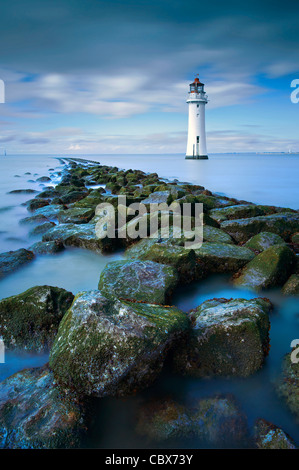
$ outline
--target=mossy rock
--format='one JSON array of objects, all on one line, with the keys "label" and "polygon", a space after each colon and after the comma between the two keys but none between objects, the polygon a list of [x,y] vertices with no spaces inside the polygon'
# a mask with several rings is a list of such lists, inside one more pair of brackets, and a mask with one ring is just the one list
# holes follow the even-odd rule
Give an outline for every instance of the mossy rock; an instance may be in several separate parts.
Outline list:
[{"label": "mossy rock", "polygon": [[282,289],[282,293],[285,295],[298,296],[299,294],[299,274],[292,274],[284,285]]},{"label": "mossy rock", "polygon": [[30,236],[35,236],[40,235],[45,233],[49,230],[54,226],[55,226],[55,223],[51,222],[46,222],[33,228],[29,233]]},{"label": "mossy rock", "polygon": [[64,246],[62,242],[58,240],[54,240],[56,241],[49,241],[45,242],[41,241],[37,242],[30,247],[30,251],[31,251],[36,255],[50,255],[59,253],[64,250]]},{"label": "mossy rock", "polygon": [[60,223],[65,224],[71,223],[78,224],[83,224],[87,223],[93,218],[94,214],[94,209],[92,208],[86,207],[88,208],[80,207],[73,207],[66,210],[62,210],[57,214],[57,218]]},{"label": "mossy rock", "polygon": [[291,238],[291,242],[293,246],[295,251],[298,253],[299,251],[299,232],[295,233],[294,233]]},{"label": "mossy rock", "polygon": [[262,232],[254,236],[249,240],[246,242],[244,246],[250,249],[254,252],[260,253],[261,252],[265,250],[274,245],[285,245],[285,242],[280,236],[270,232]]},{"label": "mossy rock", "polygon": [[34,214],[44,216],[49,219],[54,219],[56,220],[58,215],[61,211],[62,210],[62,206],[59,202],[59,204],[51,204],[45,207],[42,207],[36,210]]},{"label": "mossy rock", "polygon": [[89,223],[84,224],[64,224],[54,227],[43,235],[42,241],[61,241],[64,246],[72,246],[86,249],[97,252],[110,252],[116,250],[116,239],[107,237],[103,239],[99,239],[96,234],[95,224]]},{"label": "mossy rock", "polygon": [[274,245],[258,255],[244,267],[239,276],[234,281],[235,285],[257,290],[275,287],[283,285],[292,271],[292,269],[295,264],[295,254],[287,245]]},{"label": "mossy rock", "polygon": [[216,243],[227,243],[232,244],[234,243],[231,237],[227,233],[222,230],[218,228],[207,225],[203,225],[203,241],[211,242]]},{"label": "mossy rock", "polygon": [[256,447],[260,449],[297,449],[293,440],[284,430],[273,424],[263,419],[258,419],[255,424],[254,429],[254,435]]},{"label": "mossy rock", "polygon": [[150,194],[146,199],[142,200],[142,203],[146,205],[153,204],[160,204],[165,203],[169,204],[173,201],[172,196],[170,191],[154,191],[156,192]]},{"label": "mossy rock", "polygon": [[258,298],[253,300],[237,299],[233,300],[221,299],[215,299],[206,301],[188,314],[192,324],[192,329],[189,337],[186,341],[185,346],[176,351],[174,355],[174,364],[175,370],[183,374],[197,377],[216,376],[248,376],[260,369],[269,350],[269,332],[270,324],[268,314],[272,304],[267,300]]},{"label": "mossy rock", "polygon": [[33,260],[35,256],[31,251],[24,249],[18,249],[20,250],[5,252],[0,254],[0,279],[13,272],[19,268],[27,264]]},{"label": "mossy rock", "polygon": [[213,273],[228,273],[237,271],[254,258],[252,251],[246,248],[233,245],[226,243],[220,243],[204,242],[200,248],[193,250],[195,251],[197,267],[197,277],[201,278]]},{"label": "mossy rock", "polygon": [[196,271],[196,259],[194,250],[185,248],[184,246],[180,246],[176,243],[180,243],[180,239],[168,239],[166,240],[154,238],[149,238],[142,240],[126,251],[125,255],[129,258],[144,260],[148,260],[174,267],[177,271],[181,282],[188,283],[195,279]]},{"label": "mossy rock", "polygon": [[30,200],[26,203],[28,211],[33,212],[34,212],[38,209],[49,205],[51,201],[49,200],[51,199],[35,198]]},{"label": "mossy rock", "polygon": [[175,269],[169,266],[150,261],[116,261],[107,264],[101,274],[98,289],[107,297],[134,300],[160,304],[169,303],[172,293],[178,282],[178,275]]},{"label": "mossy rock", "polygon": [[11,449],[40,449],[75,448],[80,446],[84,430],[84,407],[76,400],[72,400],[55,385],[53,374],[45,365],[43,368],[28,369],[17,373],[0,383],[0,447]]},{"label": "mossy rock", "polygon": [[265,215],[272,214],[275,212],[275,208],[268,206],[264,206],[252,204],[240,204],[238,205],[234,205],[227,207],[214,209],[209,212],[209,215],[219,223],[225,220],[239,219],[248,218]]},{"label": "mossy rock", "polygon": [[58,330],[59,323],[67,310],[70,307],[74,297],[73,294],[61,288],[49,286],[36,286],[20,294],[0,300],[0,335],[3,339],[7,349],[24,349],[32,351],[48,351],[51,347]]},{"label": "mossy rock", "polygon": [[102,397],[107,396],[124,396],[129,395],[151,384],[159,374],[163,366],[168,351],[187,330],[189,326],[189,322],[185,314],[175,307],[168,307],[139,302],[117,301],[104,297],[100,291],[91,291],[78,294],[70,308],[60,324],[59,330],[50,355],[50,366],[54,373],[56,380],[64,387],[75,390],[81,395]]},{"label": "mossy rock", "polygon": [[238,242],[245,242],[255,235],[261,232],[269,232],[274,233],[282,237],[285,241],[289,241],[290,237],[295,233],[299,231],[299,213],[287,212],[264,216],[259,216],[251,218],[233,220],[229,220],[222,222],[220,228],[222,229],[230,235]]},{"label": "mossy rock", "polygon": [[296,355],[295,348],[291,353],[287,354],[284,358],[282,368],[282,373],[276,384],[276,390],[278,394],[285,402],[287,406],[290,410],[295,416],[297,421],[299,422],[299,372],[298,351]]}]

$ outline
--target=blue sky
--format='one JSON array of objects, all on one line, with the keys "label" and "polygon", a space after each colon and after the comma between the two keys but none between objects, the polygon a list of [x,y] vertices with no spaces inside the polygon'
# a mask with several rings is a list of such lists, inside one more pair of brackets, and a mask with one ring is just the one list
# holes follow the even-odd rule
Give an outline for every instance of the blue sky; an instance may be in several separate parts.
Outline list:
[{"label": "blue sky", "polygon": [[298,28],[299,2],[258,1],[254,0],[245,5],[238,1],[220,1],[208,2],[172,0],[107,1],[91,0],[42,0],[0,0],[1,9],[0,32],[0,79],[4,80],[6,88],[6,104],[0,104],[0,150],[6,148],[9,153],[76,153],[80,154],[109,153],[184,153],[186,145],[187,117],[186,96],[189,84],[197,73],[204,83],[210,100],[206,109],[208,152],[284,151],[299,150],[299,105],[290,101],[291,81],[299,77],[299,32]]}]

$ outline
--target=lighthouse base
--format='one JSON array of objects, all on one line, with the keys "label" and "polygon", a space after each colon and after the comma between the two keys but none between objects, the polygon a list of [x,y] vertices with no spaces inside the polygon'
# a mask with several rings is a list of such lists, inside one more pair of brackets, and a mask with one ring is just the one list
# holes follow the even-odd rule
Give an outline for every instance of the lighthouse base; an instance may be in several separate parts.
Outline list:
[{"label": "lighthouse base", "polygon": [[190,155],[192,156],[186,155],[185,159],[208,159],[208,156],[206,155],[196,155],[198,156]]}]

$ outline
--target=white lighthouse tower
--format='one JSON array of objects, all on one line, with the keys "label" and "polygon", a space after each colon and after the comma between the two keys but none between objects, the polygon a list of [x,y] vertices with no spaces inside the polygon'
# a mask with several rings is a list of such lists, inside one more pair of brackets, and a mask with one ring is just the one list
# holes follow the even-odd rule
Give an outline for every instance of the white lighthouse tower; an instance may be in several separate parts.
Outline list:
[{"label": "white lighthouse tower", "polygon": [[206,145],[205,122],[205,106],[208,101],[207,96],[204,90],[204,84],[200,82],[198,78],[195,78],[194,82],[190,84],[190,90],[188,94],[187,102],[189,106],[188,129],[188,139],[187,144],[186,159],[208,159]]}]

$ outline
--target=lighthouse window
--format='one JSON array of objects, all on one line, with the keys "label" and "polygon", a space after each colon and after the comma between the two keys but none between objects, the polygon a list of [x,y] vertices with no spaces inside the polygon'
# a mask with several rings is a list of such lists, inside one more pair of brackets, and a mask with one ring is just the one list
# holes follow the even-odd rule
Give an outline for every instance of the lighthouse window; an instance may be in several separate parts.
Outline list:
[{"label": "lighthouse window", "polygon": [[197,136],[197,143],[199,143],[199,136]]},{"label": "lighthouse window", "polygon": [[199,108],[199,104],[197,104],[197,108]]}]

